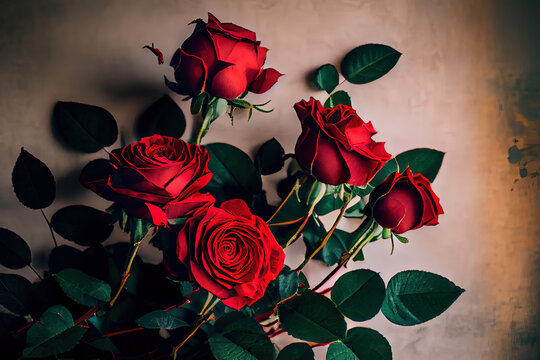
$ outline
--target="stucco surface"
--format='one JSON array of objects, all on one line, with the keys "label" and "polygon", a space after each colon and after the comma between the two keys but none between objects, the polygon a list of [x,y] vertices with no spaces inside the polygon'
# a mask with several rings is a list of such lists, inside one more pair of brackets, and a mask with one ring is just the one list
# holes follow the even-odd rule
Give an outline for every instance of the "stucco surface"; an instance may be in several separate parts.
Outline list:
[{"label": "stucco surface", "polygon": [[[540,261],[538,211],[538,150],[540,123],[540,84],[539,3],[534,1],[435,0],[235,1],[110,1],[96,0],[0,1],[0,226],[16,231],[31,244],[37,269],[45,269],[52,241],[40,213],[21,206],[12,191],[10,171],[22,146],[47,163],[58,182],[58,199],[46,212],[49,216],[65,205],[79,203],[104,208],[107,203],[76,183],[81,166],[105,153],[84,155],[73,152],[60,145],[51,131],[51,111],[57,100],[77,101],[106,107],[116,117],[125,142],[133,142],[135,117],[166,91],[162,74],[171,75],[170,67],[157,65],[154,57],[141,46],[154,42],[168,58],[193,29],[186,24],[210,11],[223,21],[235,22],[255,31],[264,46],[269,48],[267,64],[286,74],[272,90],[262,95],[249,95],[247,99],[258,104],[270,99],[274,112],[267,114],[256,113],[248,124],[246,113],[237,117],[233,127],[225,116],[214,123],[204,142],[229,142],[249,152],[273,136],[291,153],[301,128],[291,105],[310,96],[325,100],[324,93],[310,88],[305,81],[308,73],[324,63],[338,64],[348,50],[365,43],[385,43],[404,53],[396,67],[386,77],[362,86],[343,84],[362,119],[371,120],[378,131],[377,141],[387,141],[387,150],[393,154],[415,147],[431,147],[447,152],[443,166],[433,186],[445,210],[439,225],[409,232],[410,244],[397,243],[393,256],[388,242],[380,241],[365,248],[366,261],[353,265],[378,271],[387,282],[394,273],[407,269],[420,269],[442,274],[467,290],[445,314],[427,323],[409,328],[391,324],[380,314],[362,325],[375,328],[388,338],[397,360],[428,359],[482,359],[489,360],[538,359],[540,342],[538,300]],[[302,260],[302,244],[289,249],[288,264],[295,265]],[[314,283],[328,272],[315,263],[306,268]],[[522,153],[521,163],[509,163],[507,150],[515,144]],[[278,200],[273,189],[279,175],[264,180],[271,200]],[[146,245],[142,252],[145,258],[156,262],[160,254]],[[189,104],[172,95],[188,115]],[[323,360],[325,348],[317,348],[317,357]],[[110,242],[122,239],[122,233],[116,232]],[[31,271],[21,270],[20,273],[33,278]],[[526,176],[520,177],[520,169],[527,169]],[[279,344],[289,341],[284,335]]]}]

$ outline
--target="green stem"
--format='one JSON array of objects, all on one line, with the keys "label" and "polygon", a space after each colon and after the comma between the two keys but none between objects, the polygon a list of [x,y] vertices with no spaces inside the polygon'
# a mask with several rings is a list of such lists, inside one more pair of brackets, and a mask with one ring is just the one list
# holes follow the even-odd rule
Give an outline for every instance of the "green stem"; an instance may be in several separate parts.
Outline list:
[{"label": "green stem", "polygon": [[52,228],[52,226],[50,222],[44,212],[43,209],[40,209],[41,212],[48,226],[53,240],[56,248],[57,246],[58,248],[58,244]]},{"label": "green stem", "polygon": [[113,307],[130,275],[130,270],[142,240],[135,243],[130,243],[130,247],[126,261],[124,265],[120,286],[112,299],[109,303],[109,308]]},{"label": "green stem", "polygon": [[210,294],[207,300],[207,304],[203,308],[203,309],[199,315],[203,315],[196,326],[186,338],[182,342],[175,346],[171,355],[173,356],[173,360],[177,359],[177,353],[180,348],[195,334],[202,325],[208,321],[213,318],[213,314],[209,316],[206,316],[219,301],[217,298],[210,306],[206,306],[213,296]]}]

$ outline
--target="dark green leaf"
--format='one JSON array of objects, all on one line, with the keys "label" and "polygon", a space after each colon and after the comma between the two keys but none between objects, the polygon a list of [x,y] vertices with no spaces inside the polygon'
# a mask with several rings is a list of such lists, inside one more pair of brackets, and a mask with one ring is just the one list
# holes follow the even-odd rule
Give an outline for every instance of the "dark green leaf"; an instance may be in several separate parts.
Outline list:
[{"label": "dark green leaf", "polygon": [[385,298],[381,309],[384,315],[392,322],[399,325],[408,326],[420,324],[436,317],[445,311],[464,291],[449,280],[439,275],[423,271],[413,270],[400,272],[393,277],[389,281]]},{"label": "dark green leaf", "polygon": [[155,134],[176,138],[180,138],[184,133],[186,126],[185,116],[180,108],[169,95],[165,95],[154,103],[144,112],[139,120],[138,126],[138,130],[140,137],[151,136]]},{"label": "dark green leaf", "polygon": [[339,186],[326,185],[326,192],[324,196],[317,204],[315,208],[315,213],[320,216],[322,216],[341,208],[345,203],[344,199],[340,196],[341,192],[341,187]]},{"label": "dark green leaf", "polygon": [[335,341],[344,338],[346,333],[346,323],[343,316],[332,301],[324,296],[307,289],[300,296],[296,296],[282,303],[278,307],[278,313],[282,329],[286,331],[292,336],[299,339],[307,341],[322,343]]},{"label": "dark green leaf", "polygon": [[310,346],[306,343],[292,343],[287,346],[280,351],[278,355],[277,360],[314,360],[314,355],[313,351]]},{"label": "dark green leaf", "polygon": [[85,343],[97,349],[105,351],[109,351],[115,353],[120,353],[120,350],[117,348],[109,337],[96,337],[98,338],[91,339],[87,341],[85,341]]},{"label": "dark green leaf", "polygon": [[285,152],[283,148],[278,141],[274,137],[263,144],[259,149],[255,157],[255,164],[256,168],[260,171],[262,175],[269,175],[277,172],[283,168],[284,164],[283,156]]},{"label": "dark green leaf", "polygon": [[351,206],[345,211],[345,215],[343,215],[347,218],[361,218],[365,216],[364,210],[366,205],[364,201],[360,198],[360,200],[355,204]]},{"label": "dark green leaf", "polygon": [[376,273],[370,270],[362,269],[353,271],[347,272],[338,279],[332,288],[331,297],[339,309],[345,316],[354,321],[365,321],[370,319],[378,313],[381,307],[385,294],[385,284],[381,277]]},{"label": "dark green leaf", "polygon": [[346,340],[345,338],[342,342],[336,342],[329,345],[326,358],[328,360],[392,360],[392,351],[389,343],[380,333],[372,329],[360,327],[349,329]]},{"label": "dark green leaf", "polygon": [[208,97],[209,97],[208,93],[204,92],[193,98],[191,103],[190,110],[191,114],[195,115],[199,113],[203,107],[206,101],[207,103],[208,101]]},{"label": "dark green leaf", "polygon": [[346,92],[342,90],[336,92],[329,96],[329,98],[325,101],[324,106],[326,108],[333,108],[340,104],[351,106],[351,101],[350,97],[347,92]]},{"label": "dark green leaf", "polygon": [[95,306],[110,300],[111,292],[111,287],[106,282],[90,276],[76,269],[67,268],[54,275],[57,282],[67,296],[76,302],[83,305],[90,306]]},{"label": "dark green leaf", "polygon": [[83,270],[85,266],[85,257],[83,252],[75,248],[65,245],[61,245],[52,249],[49,255],[49,270],[51,273],[55,273],[59,272],[64,269],[69,268],[76,268],[80,270]]},{"label": "dark green leaf", "polygon": [[75,326],[72,316],[68,309],[61,305],[56,305],[46,310],[45,313],[41,316],[40,321],[31,326],[27,334],[27,339],[26,346],[23,353],[23,357],[28,358],[34,358],[45,357],[63,353],[72,349],[77,345],[87,329],[79,326]]},{"label": "dark green leaf", "polygon": [[329,94],[336,88],[339,82],[339,75],[337,70],[334,65],[330,64],[325,64],[319,68],[315,71],[313,79],[316,87],[321,90],[325,90]]},{"label": "dark green leaf", "polygon": [[285,265],[275,280],[271,281],[267,287],[263,297],[251,306],[256,316],[273,309],[277,304],[280,301],[294,295],[298,289],[299,281],[297,272]]},{"label": "dark green leaf", "polygon": [[380,169],[369,183],[369,185],[373,188],[377,186],[381,183],[391,174],[399,170],[398,163],[395,158],[392,158]]},{"label": "dark green leaf", "polygon": [[341,72],[348,81],[354,84],[364,84],[375,80],[383,76],[393,68],[402,54],[388,46],[380,44],[367,44],[358,47],[349,52],[342,61],[341,66]]},{"label": "dark green leaf", "polygon": [[0,264],[11,269],[19,269],[31,264],[31,252],[26,242],[17,234],[5,228],[0,228]]},{"label": "dark green leaf", "polygon": [[96,106],[72,102],[60,102],[56,104],[54,111],[55,125],[63,141],[68,145],[76,150],[87,153],[92,153],[97,151],[106,146],[110,146],[116,141],[118,134],[118,130],[116,122],[113,116],[105,109]]},{"label": "dark green leaf", "polygon": [[408,165],[413,174],[417,174],[420,173],[427,178],[430,182],[434,181],[442,164],[443,158],[445,153],[437,150],[425,148],[417,148],[401,153],[395,157],[399,165],[399,171],[401,172],[405,170]]},{"label": "dark green leaf", "polygon": [[209,338],[210,347],[213,354],[217,360],[273,360],[275,357],[275,348],[257,321],[244,315],[239,312],[232,312],[224,315],[217,320],[215,324],[216,333]]},{"label": "dark green leaf", "polygon": [[45,164],[22,148],[12,172],[12,182],[16,196],[22,204],[32,209],[40,209],[48,207],[54,201],[56,193],[56,186],[54,178],[51,172]]},{"label": "dark green leaf", "polygon": [[147,328],[156,329],[163,328],[169,330],[180,328],[180,327],[189,326],[189,321],[193,321],[195,313],[179,308],[173,308],[166,311],[158,310],[148,313],[137,319],[137,324],[142,327]]},{"label": "dark green leaf", "polygon": [[55,232],[66,239],[83,246],[89,246],[100,243],[107,239],[113,231],[115,219],[110,213],[105,212],[83,205],[70,205],[59,210],[51,217],[51,224]]},{"label": "dark green leaf", "polygon": [[24,277],[14,274],[0,274],[0,304],[13,313],[20,315],[25,315],[29,314],[29,306],[31,299],[31,283]]},{"label": "dark green leaf", "polygon": [[262,188],[262,182],[260,174],[252,162],[248,155],[241,150],[231,145],[222,143],[214,143],[206,146],[210,155],[209,168],[213,175],[212,179],[206,188],[214,195],[219,202],[234,198],[240,198],[249,203],[253,195],[259,193]]}]

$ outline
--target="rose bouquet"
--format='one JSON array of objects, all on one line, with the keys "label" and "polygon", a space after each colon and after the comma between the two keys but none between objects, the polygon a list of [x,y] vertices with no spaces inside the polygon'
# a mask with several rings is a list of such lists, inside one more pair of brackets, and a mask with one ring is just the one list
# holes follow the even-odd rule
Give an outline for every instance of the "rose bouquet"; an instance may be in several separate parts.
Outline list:
[{"label": "rose bouquet", "polygon": [[[441,315],[464,291],[442,276],[414,269],[400,272],[385,283],[376,271],[365,269],[345,271],[350,261],[363,261],[363,248],[374,241],[387,241],[394,249],[394,239],[406,243],[405,233],[426,225],[436,225],[443,210],[431,185],[441,165],[444,153],[422,147],[393,156],[385,150],[384,143],[374,140],[375,126],[358,115],[345,91],[336,91],[340,72],[331,64],[322,65],[312,76],[314,84],[329,95],[323,104],[312,97],[293,105],[302,128],[293,153],[287,153],[275,138],[261,145],[253,158],[231,144],[217,143],[200,145],[211,124],[227,112],[232,120],[236,111],[269,112],[264,104],[253,104],[244,99],[249,92],[261,94],[273,87],[281,75],[276,69],[264,68],[267,51],[251,31],[230,23],[223,23],[209,13],[208,21],[196,20],[194,32],[171,57],[175,82],[165,79],[167,88],[190,99],[197,126],[188,142],[181,139],[186,126],[183,110],[167,94],[148,107],[137,123],[140,140],[109,151],[119,135],[114,117],[103,108],[74,102],[58,102],[54,109],[54,126],[63,144],[86,154],[106,150],[108,157],[91,161],[81,170],[80,184],[112,203],[105,211],[82,205],[70,205],[59,210],[49,219],[43,210],[54,202],[56,190],[55,178],[44,163],[22,148],[12,172],[14,192],[23,205],[42,212],[55,243],[44,275],[33,269],[31,251],[21,236],[0,227],[0,264],[13,270],[29,266],[40,279],[33,283],[18,274],[0,274],[0,303],[7,311],[1,314],[2,358],[151,359],[313,359],[312,347],[328,345],[326,359],[392,359],[391,345],[378,331],[349,323],[369,320],[380,311],[390,322],[404,326],[417,325]],[[376,80],[393,68],[402,54],[383,44],[367,44],[355,48],[343,58],[339,68],[346,82],[362,84]],[[284,175],[276,188],[281,200],[278,204],[268,204],[261,177],[277,173]],[[309,261],[319,261],[331,268],[322,282],[314,283],[301,271]],[[140,246],[154,246],[162,252],[163,260],[157,265],[144,262],[137,253]],[[285,248],[301,239],[307,248],[303,259],[286,259],[293,267],[285,266]],[[103,246],[116,224],[128,235],[130,240]],[[299,340],[279,350],[271,341],[284,332]],[[357,226],[351,233],[337,227],[344,216]],[[164,54],[153,46],[145,46],[164,64]],[[320,217],[335,212],[332,225],[324,224]],[[55,234],[76,245],[58,241]]]}]

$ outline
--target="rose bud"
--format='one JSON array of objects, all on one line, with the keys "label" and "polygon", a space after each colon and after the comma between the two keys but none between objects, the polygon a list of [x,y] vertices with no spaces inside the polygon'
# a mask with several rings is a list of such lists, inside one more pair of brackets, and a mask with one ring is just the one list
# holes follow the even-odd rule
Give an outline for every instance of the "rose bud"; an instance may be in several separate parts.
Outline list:
[{"label": "rose bud", "polygon": [[302,125],[302,132],[297,142],[295,150],[297,161],[318,180],[327,184],[338,185],[345,183],[357,186],[362,186],[368,183],[378,171],[392,157],[384,150],[384,142],[376,142],[370,138],[376,133],[370,121],[366,123],[358,116],[352,107],[340,104],[335,107],[325,109],[318,100],[310,98],[309,102],[303,100],[295,104],[294,107]]},{"label": "rose bud", "polygon": [[433,191],[429,181],[421,174],[413,175],[408,167],[400,174],[396,172],[391,174],[379,185],[371,192],[370,201],[373,211],[373,216],[377,223],[383,227],[390,229],[395,233],[400,234],[420,227],[424,225],[434,225],[438,224],[438,216],[444,213],[437,196]]},{"label": "rose bud", "polygon": [[173,56],[170,65],[174,68],[177,84],[166,81],[171,90],[183,95],[195,96],[204,91],[216,97],[233,100],[248,90],[255,93],[263,93],[270,89],[282,74],[273,68],[263,69],[268,49],[260,46],[255,33],[231,23],[222,23],[210,13],[208,13],[208,24],[199,19],[194,32],[182,45]]},{"label": "rose bud", "polygon": [[[167,220],[186,216],[201,208],[207,208],[214,204],[214,198],[209,194],[202,194],[198,192],[210,181],[212,174],[208,168],[209,155],[206,149],[197,145],[192,145],[178,139],[165,136],[153,135],[119,149],[113,150],[110,154],[110,160],[108,166],[101,172],[83,170],[80,180],[83,185],[108,200],[118,203],[130,216],[150,220],[156,225],[167,225]],[[92,161],[87,167],[91,167]]]},{"label": "rose bud", "polygon": [[195,280],[198,284],[221,299],[224,304],[237,310],[247,305],[251,305],[263,296],[270,281],[275,279],[284,266],[284,252],[275,239],[266,223],[259,217],[252,214],[243,200],[234,199],[224,202],[220,208],[212,207],[206,212],[198,212],[188,220],[178,235],[177,242],[177,256],[188,270],[191,280]]}]

